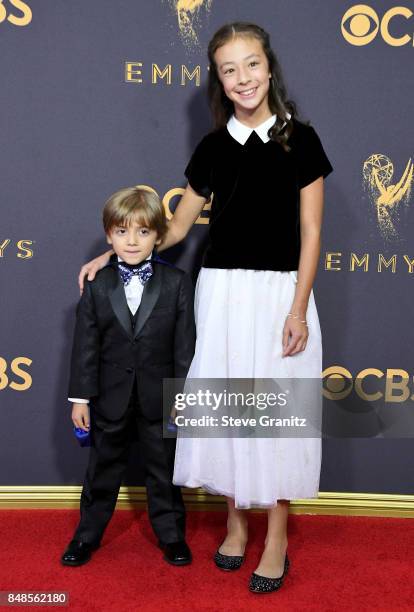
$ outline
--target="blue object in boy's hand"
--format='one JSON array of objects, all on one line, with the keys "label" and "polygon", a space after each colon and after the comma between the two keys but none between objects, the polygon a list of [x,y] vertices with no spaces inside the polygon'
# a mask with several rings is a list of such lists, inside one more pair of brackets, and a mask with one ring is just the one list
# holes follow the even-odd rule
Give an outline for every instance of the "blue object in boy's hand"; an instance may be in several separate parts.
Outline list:
[{"label": "blue object in boy's hand", "polygon": [[82,429],[75,426],[73,429],[75,436],[79,442],[80,446],[83,447],[87,447],[91,445],[90,436],[90,431],[85,431]]},{"label": "blue object in boy's hand", "polygon": [[168,421],[167,427],[167,431],[171,433],[177,433],[178,429],[177,424],[176,426],[175,420],[171,416]]}]

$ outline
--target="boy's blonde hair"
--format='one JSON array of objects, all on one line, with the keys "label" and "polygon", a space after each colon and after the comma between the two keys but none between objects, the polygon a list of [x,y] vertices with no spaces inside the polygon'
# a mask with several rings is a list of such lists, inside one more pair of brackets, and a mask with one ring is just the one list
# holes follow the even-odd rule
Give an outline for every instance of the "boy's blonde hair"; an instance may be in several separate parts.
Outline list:
[{"label": "boy's blonde hair", "polygon": [[103,222],[105,233],[108,234],[114,226],[127,227],[131,222],[136,221],[148,228],[157,231],[157,239],[162,239],[165,235],[167,231],[167,221],[164,207],[157,194],[146,188],[136,186],[122,189],[113,194],[107,201],[103,210]]}]

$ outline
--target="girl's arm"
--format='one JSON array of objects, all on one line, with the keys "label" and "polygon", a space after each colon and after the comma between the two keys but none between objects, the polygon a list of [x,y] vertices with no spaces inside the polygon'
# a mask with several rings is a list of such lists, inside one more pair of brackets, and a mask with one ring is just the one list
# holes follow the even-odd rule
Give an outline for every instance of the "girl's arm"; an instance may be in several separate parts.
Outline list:
[{"label": "girl's arm", "polygon": [[[160,251],[167,249],[184,239],[188,232],[199,216],[206,202],[206,198],[198,195],[188,184],[172,218],[168,224],[168,231],[163,241],[157,250]],[[94,279],[97,272],[108,264],[113,251],[110,250],[101,255],[82,266],[78,279],[78,281],[81,295],[84,288],[85,276],[90,282]]]},{"label": "girl's arm", "polygon": [[168,224],[168,231],[162,242],[156,250],[162,251],[173,246],[185,238],[192,226],[199,216],[206,202],[206,198],[199,195],[188,184],[184,193],[181,198],[172,218]]},{"label": "girl's arm", "polygon": [[305,321],[309,298],[316,274],[320,254],[323,205],[323,178],[321,177],[300,191],[300,216],[301,238],[301,248],[296,289],[290,312],[295,316],[286,318],[283,335],[283,356],[293,355],[305,349],[308,336],[307,326],[301,321]]}]

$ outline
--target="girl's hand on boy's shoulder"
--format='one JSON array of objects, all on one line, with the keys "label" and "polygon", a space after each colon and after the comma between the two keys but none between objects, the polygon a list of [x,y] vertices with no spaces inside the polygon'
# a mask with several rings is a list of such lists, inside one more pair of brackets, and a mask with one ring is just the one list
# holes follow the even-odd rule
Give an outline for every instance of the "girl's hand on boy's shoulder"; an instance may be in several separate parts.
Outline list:
[{"label": "girl's hand on boy's shoulder", "polygon": [[90,420],[89,405],[84,403],[73,403],[72,408],[72,413],[71,417],[74,425],[84,431],[89,431],[90,427]]},{"label": "girl's hand on boy's shoulder", "polygon": [[306,324],[295,318],[287,317],[284,327],[282,345],[283,346],[282,357],[292,356],[305,350],[308,337],[308,328]]},{"label": "girl's hand on boy's shoulder", "polygon": [[81,296],[83,292],[85,277],[90,281],[94,280],[95,277],[98,271],[107,265],[113,252],[114,251],[110,250],[101,255],[87,263],[83,265],[80,271],[78,279],[79,286]]}]

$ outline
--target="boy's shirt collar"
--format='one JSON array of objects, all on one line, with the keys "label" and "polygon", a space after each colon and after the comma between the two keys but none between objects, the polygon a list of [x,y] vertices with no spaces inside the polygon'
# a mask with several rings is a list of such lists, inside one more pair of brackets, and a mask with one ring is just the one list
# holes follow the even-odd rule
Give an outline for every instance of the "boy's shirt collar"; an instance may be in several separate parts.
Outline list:
[{"label": "boy's shirt collar", "polygon": [[[144,261],[151,260],[153,256],[153,250],[149,255]],[[124,262],[121,257],[117,256],[117,259],[118,263],[124,263]],[[139,265],[138,263],[137,266]]]}]

